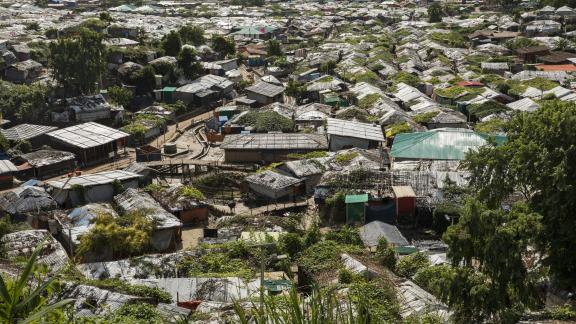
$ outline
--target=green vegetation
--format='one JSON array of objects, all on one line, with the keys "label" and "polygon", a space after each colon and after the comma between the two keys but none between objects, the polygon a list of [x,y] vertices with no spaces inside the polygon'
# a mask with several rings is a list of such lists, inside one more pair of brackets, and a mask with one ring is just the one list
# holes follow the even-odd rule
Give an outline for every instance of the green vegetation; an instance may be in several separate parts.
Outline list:
[{"label": "green vegetation", "polygon": [[472,121],[479,120],[487,116],[504,112],[511,110],[504,105],[499,103],[495,101],[487,101],[480,104],[473,104],[467,107],[468,113]]},{"label": "green vegetation", "polygon": [[47,109],[48,88],[44,86],[36,84],[28,85],[15,85],[8,82],[0,81],[0,111],[2,114],[2,118],[10,120],[16,123],[21,122],[37,122]]},{"label": "green vegetation", "polygon": [[335,160],[338,164],[344,165],[348,164],[355,158],[360,154],[357,152],[351,151],[353,152],[346,152],[340,153],[336,155]]},{"label": "green vegetation", "polygon": [[518,37],[514,39],[507,42],[506,45],[510,50],[516,50],[520,48],[537,46],[542,45],[541,43],[533,39],[524,37]]},{"label": "green vegetation", "polygon": [[433,3],[428,7],[427,11],[428,15],[428,20],[430,23],[434,23],[441,22],[442,18],[445,14],[440,4],[438,3]]},{"label": "green vegetation", "polygon": [[182,46],[182,41],[179,33],[173,30],[171,32],[164,36],[164,37],[162,41],[162,47],[166,55],[171,56],[177,56],[179,52],[180,53]]},{"label": "green vegetation", "polygon": [[145,285],[131,284],[123,280],[116,278],[108,278],[97,280],[85,279],[76,279],[77,282],[83,284],[97,287],[103,289],[125,294],[142,297],[149,298],[155,303],[172,303],[172,298],[170,294],[160,288],[154,287],[150,287]]},{"label": "green vegetation", "polygon": [[80,257],[88,257],[92,255],[106,257],[119,258],[137,255],[150,251],[150,241],[154,226],[153,222],[146,216],[147,210],[138,210],[118,217],[114,217],[108,214],[102,214],[97,216],[94,220],[94,225],[89,232],[83,235],[80,239],[80,243],[75,253]]},{"label": "green vegetation", "polygon": [[226,57],[226,56],[235,54],[236,50],[236,46],[234,40],[220,35],[213,35],[212,38],[212,49],[218,53],[222,58]]},{"label": "green vegetation", "polygon": [[429,112],[416,115],[413,119],[416,122],[422,124],[426,124],[430,122],[435,117],[440,113],[437,111],[431,111],[433,112]]},{"label": "green vegetation", "polygon": [[279,42],[275,40],[269,40],[267,43],[267,52],[268,56],[277,56],[275,57],[283,56],[284,54],[282,50],[280,42]]},{"label": "green vegetation", "polygon": [[253,131],[259,133],[265,133],[273,131],[292,132],[294,125],[292,120],[281,115],[276,112],[272,111],[267,111],[261,112],[253,111],[255,112],[250,112],[242,116],[238,121],[239,124],[253,127]]},{"label": "green vegetation", "polygon": [[386,128],[386,137],[389,138],[394,136],[400,133],[408,133],[412,132],[412,128],[411,127],[407,122],[402,122],[404,123],[399,123],[393,124]]},{"label": "green vegetation", "polygon": [[178,273],[183,276],[198,277],[216,277],[220,278],[227,277],[239,277],[247,279],[251,279],[255,277],[255,272],[252,266],[248,261],[251,256],[247,246],[240,240],[235,242],[227,243],[216,246],[210,246],[205,249],[199,258],[195,257],[185,258],[180,261],[177,265]]},{"label": "green vegetation", "polygon": [[[575,188],[564,184],[572,182],[571,178],[570,163],[566,163],[567,156],[571,156],[576,137],[567,125],[576,118],[576,104],[555,100],[543,102],[541,107],[533,113],[516,115],[509,124],[508,141],[502,146],[488,146],[468,155],[463,165],[471,172],[471,188],[478,193],[477,197],[482,203],[479,210],[474,212],[470,211],[470,216],[484,224],[488,219],[480,216],[494,214],[490,219],[490,224],[506,224],[497,228],[497,232],[481,232],[486,238],[498,243],[494,248],[495,260],[505,260],[505,265],[514,265],[527,244],[539,247],[539,251],[547,256],[547,264],[550,268],[550,276],[561,286],[575,286],[576,282],[572,271],[576,266],[576,251],[569,246],[576,238],[573,231],[568,230],[574,221],[571,210],[576,209]],[[513,212],[501,216],[497,207],[514,191],[520,192],[526,200],[527,206],[516,206]],[[517,269],[503,268],[503,264],[493,269],[508,276],[516,274],[512,279],[530,283],[530,278],[521,264]],[[499,285],[508,284],[510,279],[495,277],[491,278]],[[512,230],[517,233],[515,238],[508,237]],[[460,241],[455,239],[452,245],[456,248]],[[531,224],[528,228],[521,224]],[[463,230],[459,227],[455,233]],[[496,276],[489,271],[490,276]]]},{"label": "green vegetation", "polygon": [[178,54],[177,58],[177,62],[178,66],[182,71],[185,77],[191,80],[193,80],[204,74],[204,69],[200,62],[198,62],[196,58],[197,54],[195,50],[188,46],[181,49]]},{"label": "green vegetation", "polygon": [[436,96],[437,95],[446,98],[452,99],[456,99],[461,97],[467,94],[473,95],[475,96],[485,91],[485,89],[483,88],[477,88],[457,86],[447,88],[443,89],[435,89]]},{"label": "green vegetation", "polygon": [[421,83],[420,79],[415,75],[404,71],[399,71],[394,77],[392,81],[393,81],[393,85],[396,85],[400,83],[404,83],[408,85],[416,87],[417,86]]},{"label": "green vegetation", "polygon": [[375,93],[371,94],[369,94],[360,99],[358,103],[358,107],[365,109],[371,108],[377,101],[381,99],[381,97],[379,94]]},{"label": "green vegetation", "polygon": [[[27,261],[22,271],[15,277],[10,277],[3,274],[0,277],[0,318],[7,323],[15,323],[19,322],[28,323],[32,323],[47,320],[65,306],[74,301],[71,299],[63,299],[55,303],[53,301],[56,285],[56,277],[52,277],[44,281],[37,277],[37,260],[39,255],[45,247],[45,242],[43,242],[36,247]],[[36,286],[32,286],[28,283],[34,279],[41,280]]]},{"label": "green vegetation", "polygon": [[481,133],[492,134],[498,134],[505,133],[507,122],[507,121],[497,118],[493,118],[489,120],[488,121],[476,123],[474,127],[474,130]]},{"label": "green vegetation", "polygon": [[126,88],[118,86],[114,86],[107,89],[108,91],[108,95],[112,103],[119,105],[125,108],[127,108],[129,105],[132,99],[133,95],[132,91]]},{"label": "green vegetation", "polygon": [[102,36],[98,33],[85,28],[80,29],[80,37],[75,39],[69,38],[61,38],[56,42],[50,43],[50,65],[53,70],[53,75],[55,79],[65,90],[68,95],[79,94],[91,94],[95,92],[100,81],[102,73],[105,71],[105,49],[102,43]]},{"label": "green vegetation", "polygon": [[204,30],[201,27],[195,26],[186,25],[181,27],[178,31],[178,33],[181,39],[182,43],[186,44],[190,44],[195,46],[199,46],[205,44]]},{"label": "green vegetation", "polygon": [[400,259],[396,265],[395,271],[401,276],[408,278],[410,278],[415,275],[418,270],[429,266],[429,261],[426,253],[418,252],[404,257]]},{"label": "green vegetation", "polygon": [[431,35],[431,39],[447,46],[451,47],[462,48],[466,48],[468,45],[467,41],[465,37],[462,33],[452,31],[447,33],[443,32],[433,32]]},{"label": "green vegetation", "polygon": [[181,197],[182,196],[186,198],[189,198],[197,200],[201,200],[205,199],[205,197],[203,193],[195,187],[185,185],[181,187],[180,186],[178,193]]},{"label": "green vegetation", "polygon": [[287,155],[288,158],[297,160],[304,159],[322,158],[328,156],[328,153],[325,151],[311,151],[313,152],[303,153],[301,154],[297,153],[291,153]]},{"label": "green vegetation", "polygon": [[363,242],[361,239],[358,229],[350,226],[343,226],[337,230],[333,230],[328,232],[325,236],[325,240],[337,242],[339,244],[349,245],[353,245],[363,247]]}]

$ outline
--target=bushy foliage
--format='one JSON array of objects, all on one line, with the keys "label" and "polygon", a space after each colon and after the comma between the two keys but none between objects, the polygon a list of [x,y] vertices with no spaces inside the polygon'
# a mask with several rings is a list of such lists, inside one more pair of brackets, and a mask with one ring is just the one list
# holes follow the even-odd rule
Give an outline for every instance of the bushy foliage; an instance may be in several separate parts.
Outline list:
[{"label": "bushy foliage", "polygon": [[280,236],[278,241],[280,250],[285,253],[292,258],[296,257],[303,249],[304,247],[301,236],[296,233],[287,233]]},{"label": "bushy foliage", "polygon": [[118,217],[114,217],[108,214],[102,214],[97,216],[93,221],[94,225],[90,230],[80,238],[80,243],[76,252],[78,256],[99,255],[111,253],[113,257],[123,257],[141,254],[149,250],[151,235],[154,228],[153,222],[147,218],[145,210],[140,210]]},{"label": "bushy foliage", "polygon": [[294,125],[292,120],[283,116],[276,112],[272,111],[256,112],[250,112],[242,116],[238,121],[238,123],[247,126],[253,127],[254,132],[265,133],[275,131],[289,132],[293,130]]},{"label": "bushy foliage", "polygon": [[340,244],[351,245],[364,246],[360,236],[358,229],[354,227],[348,226],[344,226],[337,230],[330,231],[325,235],[325,239],[328,240],[334,241]]},{"label": "bushy foliage", "polygon": [[404,257],[400,259],[396,266],[396,272],[403,277],[410,278],[415,275],[418,270],[426,267],[430,265],[428,258],[426,254],[422,252],[418,252]]}]

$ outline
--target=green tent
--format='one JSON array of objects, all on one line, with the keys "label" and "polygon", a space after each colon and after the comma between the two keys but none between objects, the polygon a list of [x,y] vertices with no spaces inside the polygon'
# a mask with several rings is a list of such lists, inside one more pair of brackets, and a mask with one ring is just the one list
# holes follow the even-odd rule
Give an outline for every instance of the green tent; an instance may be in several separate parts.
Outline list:
[{"label": "green tent", "polygon": [[346,195],[345,199],[346,209],[347,223],[364,222],[365,218],[365,204],[368,200],[368,194],[361,194],[357,195]]}]

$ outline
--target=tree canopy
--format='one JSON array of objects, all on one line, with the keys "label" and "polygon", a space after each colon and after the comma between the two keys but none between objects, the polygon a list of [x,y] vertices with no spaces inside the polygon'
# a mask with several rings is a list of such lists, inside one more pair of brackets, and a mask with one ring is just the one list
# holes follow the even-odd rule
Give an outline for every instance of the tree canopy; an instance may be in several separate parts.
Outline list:
[{"label": "tree canopy", "polygon": [[164,50],[166,55],[171,56],[177,56],[180,51],[182,46],[182,42],[180,34],[174,31],[171,31],[170,33],[165,36],[162,42],[162,47]]},{"label": "tree canopy", "polygon": [[212,46],[213,50],[217,52],[221,57],[226,57],[227,55],[231,55],[235,53],[236,49],[235,48],[235,43],[233,39],[219,35],[214,35],[212,38]]},{"label": "tree canopy", "polygon": [[203,74],[203,68],[201,64],[197,61],[196,57],[197,53],[192,47],[186,46],[179,53],[177,58],[178,66],[182,71],[185,77],[191,80],[195,79]]},{"label": "tree canopy", "polygon": [[196,26],[191,26],[187,25],[181,27],[178,32],[180,36],[181,40],[184,44],[191,44],[197,46],[205,44],[204,30],[200,27]]},{"label": "tree canopy", "polygon": [[541,107],[534,113],[521,113],[515,116],[508,126],[508,142],[500,146],[490,145],[468,154],[464,166],[471,172],[470,185],[478,194],[478,198],[490,208],[499,208],[514,192],[519,192],[530,210],[543,216],[536,222],[543,229],[532,236],[537,238],[536,245],[546,257],[544,261],[550,268],[550,273],[557,282],[569,287],[576,287],[576,251],[573,247],[573,243],[576,239],[576,219],[572,213],[576,206],[576,162],[576,130],[573,126],[576,121],[576,103],[552,100],[543,102]]},{"label": "tree canopy", "polygon": [[55,42],[50,44],[50,64],[53,69],[54,77],[59,84],[64,87],[67,94],[91,94],[97,90],[101,75],[105,69],[105,49],[102,43],[102,36],[98,33],[82,27],[79,39],[63,38]]}]

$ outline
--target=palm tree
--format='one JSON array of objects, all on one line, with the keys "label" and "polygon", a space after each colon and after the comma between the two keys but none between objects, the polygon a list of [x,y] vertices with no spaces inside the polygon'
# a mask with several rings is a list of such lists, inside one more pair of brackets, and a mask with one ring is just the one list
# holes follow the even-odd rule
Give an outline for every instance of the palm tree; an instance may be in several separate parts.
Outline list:
[{"label": "palm tree", "polygon": [[37,283],[36,288],[32,289],[31,285],[38,256],[44,246],[45,241],[38,245],[30,257],[22,273],[16,278],[4,278],[0,275],[0,319],[5,323],[29,323],[41,320],[54,311],[59,309],[74,300],[72,299],[65,299],[54,303],[50,303],[50,293],[55,277],[49,279],[43,283]]}]

